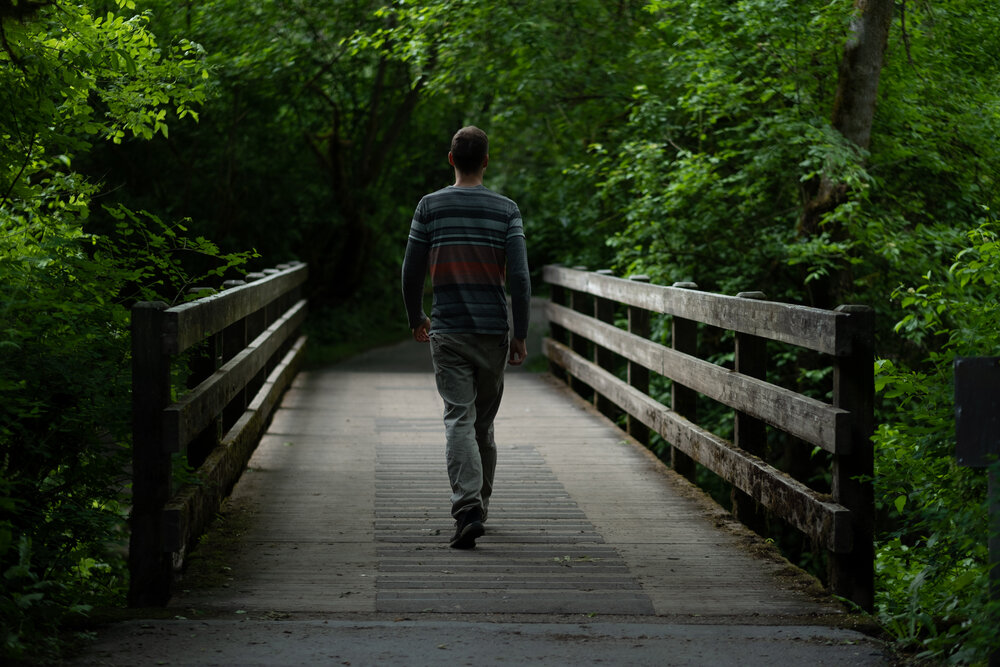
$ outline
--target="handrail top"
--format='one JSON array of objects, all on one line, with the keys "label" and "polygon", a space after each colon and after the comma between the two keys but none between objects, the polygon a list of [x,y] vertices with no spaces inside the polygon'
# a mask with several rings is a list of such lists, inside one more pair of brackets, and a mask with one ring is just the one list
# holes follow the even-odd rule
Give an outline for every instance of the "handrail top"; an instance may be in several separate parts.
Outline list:
[{"label": "handrail top", "polygon": [[[302,283],[306,278],[307,264],[297,261],[288,263],[288,268],[276,270],[266,269],[266,277],[247,282],[243,284],[216,291],[211,294],[166,309],[164,313],[179,313],[194,308],[205,307],[215,301],[238,298],[233,295],[241,291],[252,288],[259,289],[266,283],[302,271]],[[265,275],[262,273],[252,273],[246,275]],[[213,288],[201,288],[207,290]]]},{"label": "handrail top", "polygon": [[277,270],[259,279],[163,310],[163,354],[179,354],[201,340],[221,331],[228,326],[246,317],[277,298],[304,283],[308,276],[308,266],[305,262],[288,262],[288,268]]},{"label": "handrail top", "polygon": [[547,264],[542,271],[545,282],[657,313],[679,317],[733,331],[757,336],[836,356],[849,356],[857,345],[872,337],[871,309],[866,306],[841,306],[837,311],[765,300],[698,291],[689,287],[656,285],[608,275],[604,272],[595,272]]}]

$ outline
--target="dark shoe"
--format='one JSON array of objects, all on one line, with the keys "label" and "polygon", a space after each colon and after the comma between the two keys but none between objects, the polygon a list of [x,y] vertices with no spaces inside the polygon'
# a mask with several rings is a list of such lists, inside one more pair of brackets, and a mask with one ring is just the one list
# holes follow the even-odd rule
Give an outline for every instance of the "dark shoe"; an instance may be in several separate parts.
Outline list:
[{"label": "dark shoe", "polygon": [[471,549],[475,547],[475,540],[485,534],[485,529],[482,522],[482,514],[480,508],[473,508],[460,514],[457,520],[456,532],[450,543],[450,547],[458,549]]}]

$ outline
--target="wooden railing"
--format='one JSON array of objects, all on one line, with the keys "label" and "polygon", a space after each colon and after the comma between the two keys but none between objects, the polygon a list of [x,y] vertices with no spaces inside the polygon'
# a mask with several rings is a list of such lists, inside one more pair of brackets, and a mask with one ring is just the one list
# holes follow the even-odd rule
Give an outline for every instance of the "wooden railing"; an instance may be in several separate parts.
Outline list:
[{"label": "wooden railing", "polygon": [[[671,445],[670,459],[675,470],[693,478],[696,461],[732,485],[733,514],[759,531],[763,508],[796,528],[829,554],[829,580],[833,592],[870,611],[873,606],[873,453],[870,439],[873,428],[873,312],[866,306],[843,306],[831,311],[767,301],[759,291],[732,296],[700,292],[690,283],[656,287],[641,277],[622,279],[605,273],[546,266],[543,279],[551,285],[552,301],[547,310],[553,336],[544,342],[552,369],[606,413],[613,413],[612,403],[626,413],[627,430],[645,444],[651,429]],[[812,351],[821,363],[833,369],[831,404],[767,382],[768,340]],[[830,493],[819,492],[765,461],[769,429],[783,431],[794,444],[821,448],[832,455]],[[729,441],[697,425],[698,394],[734,410],[733,441]],[[734,332],[735,345],[732,369],[698,358],[699,333],[711,327],[716,342],[718,329]],[[649,396],[650,371],[672,380],[670,407]],[[670,347],[649,340],[651,315],[670,316]]]},{"label": "wooden railing", "polygon": [[[307,276],[306,264],[296,263],[247,275],[246,281],[227,281],[223,291],[169,309],[163,302],[141,302],[132,308],[133,438],[133,478],[130,550],[129,555],[130,579],[129,602],[131,606],[163,605],[168,601],[175,568],[215,515],[249,459],[283,390],[290,384],[304,355],[305,337],[297,335],[306,314],[306,302],[300,295]],[[179,459],[195,470],[184,485],[174,482]],[[188,391],[179,390],[172,384],[186,374]]]}]

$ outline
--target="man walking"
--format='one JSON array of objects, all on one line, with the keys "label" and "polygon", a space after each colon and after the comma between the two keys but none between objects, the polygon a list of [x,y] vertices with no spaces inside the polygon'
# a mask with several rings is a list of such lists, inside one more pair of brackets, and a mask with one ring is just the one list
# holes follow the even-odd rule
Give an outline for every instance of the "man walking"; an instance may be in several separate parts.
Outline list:
[{"label": "man walking", "polygon": [[[437,387],[444,402],[447,467],[452,490],[450,511],[457,524],[450,546],[470,550],[484,533],[496,464],[493,423],[502,397],[505,364],[520,365],[526,357],[526,338],[529,318],[530,284],[522,219],[517,204],[483,186],[484,171],[488,163],[488,138],[482,130],[471,126],[460,129],[453,137],[448,158],[455,171],[455,184],[422,197],[413,216],[402,270],[402,292],[414,340],[430,343]],[[422,309],[423,281],[429,269],[434,299],[429,319]],[[510,291],[514,335],[509,339],[506,281]]]}]

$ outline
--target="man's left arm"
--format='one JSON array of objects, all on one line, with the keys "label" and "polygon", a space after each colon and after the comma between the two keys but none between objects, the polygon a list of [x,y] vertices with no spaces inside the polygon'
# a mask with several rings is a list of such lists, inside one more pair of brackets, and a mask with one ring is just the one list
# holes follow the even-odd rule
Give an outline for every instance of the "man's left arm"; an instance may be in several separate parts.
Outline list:
[{"label": "man's left arm", "polygon": [[430,320],[426,315],[423,309],[423,290],[428,261],[428,246],[411,238],[408,241],[401,271],[401,285],[404,303],[408,320],[414,339],[421,343],[429,341]]}]

